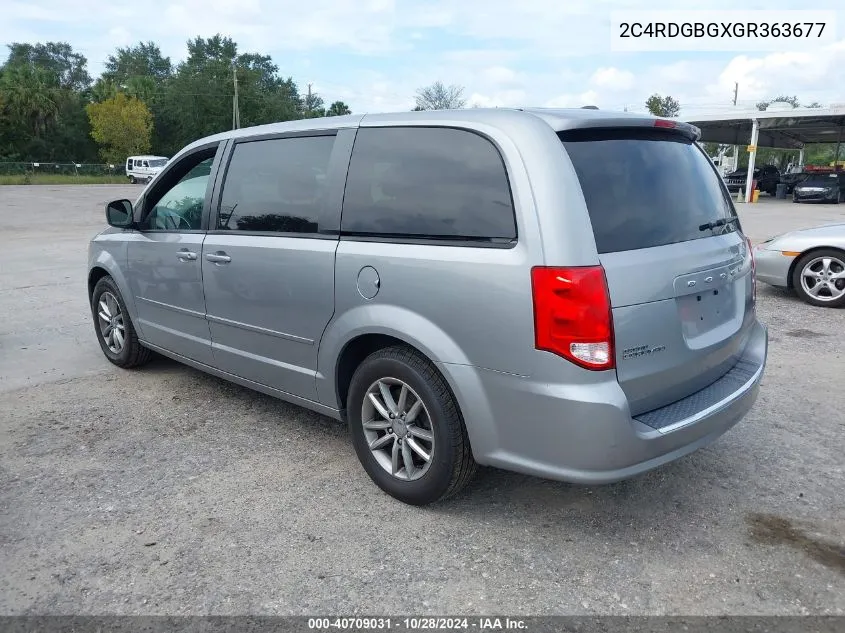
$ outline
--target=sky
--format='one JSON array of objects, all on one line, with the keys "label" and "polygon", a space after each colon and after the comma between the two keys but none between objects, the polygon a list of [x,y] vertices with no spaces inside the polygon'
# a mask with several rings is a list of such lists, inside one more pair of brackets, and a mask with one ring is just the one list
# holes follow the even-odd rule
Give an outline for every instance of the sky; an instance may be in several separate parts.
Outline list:
[{"label": "sky", "polygon": [[[410,110],[417,89],[436,81],[463,86],[467,105],[573,107],[592,104],[604,109],[643,110],[646,98],[653,93],[670,94],[681,102],[683,114],[730,108],[738,82],[738,106],[752,107],[757,101],[781,94],[797,95],[802,102],[845,103],[845,0],[814,0],[811,8],[836,10],[835,37],[814,50],[706,52],[613,52],[610,45],[611,11],[661,8],[660,3],[637,0],[250,0],[0,0],[0,42],[66,41],[89,59],[89,73],[98,75],[106,58],[115,48],[153,40],[174,63],[184,59],[187,39],[220,33],[234,38],[240,51],[270,54],[284,77],[290,76],[304,89],[309,82],[327,103],[342,99],[355,113]],[[746,9],[766,11],[801,8],[795,0],[685,1],[685,9]]]}]

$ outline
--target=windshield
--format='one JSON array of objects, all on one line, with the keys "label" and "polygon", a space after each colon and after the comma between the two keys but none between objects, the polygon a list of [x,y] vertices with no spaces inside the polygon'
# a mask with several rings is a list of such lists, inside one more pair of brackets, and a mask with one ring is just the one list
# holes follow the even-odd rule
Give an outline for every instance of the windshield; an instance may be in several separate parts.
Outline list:
[{"label": "windshield", "polygon": [[167,159],[151,159],[153,160],[149,160],[149,166],[152,167],[162,167],[166,165],[167,161]]},{"label": "windshield", "polygon": [[[606,131],[575,130],[559,134],[578,176],[591,220],[599,253],[606,253],[646,248],[687,241],[737,230],[739,222],[718,222],[734,218],[736,214],[723,186],[721,178],[708,158],[692,141],[675,133],[638,129]],[[699,228],[712,223],[712,228]]]},{"label": "windshield", "polygon": [[838,180],[837,175],[832,173],[814,173],[810,174],[806,174],[802,181],[803,186],[813,184],[832,185],[837,184]]}]

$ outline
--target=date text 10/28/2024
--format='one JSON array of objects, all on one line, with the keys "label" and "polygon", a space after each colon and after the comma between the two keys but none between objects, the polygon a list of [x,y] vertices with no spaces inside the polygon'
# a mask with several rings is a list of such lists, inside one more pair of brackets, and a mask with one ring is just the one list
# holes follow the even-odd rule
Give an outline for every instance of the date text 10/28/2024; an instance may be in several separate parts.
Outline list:
[{"label": "date text 10/28/2024", "polygon": [[401,618],[379,617],[321,617],[323,618],[308,618],[308,628],[317,631],[335,631],[339,630],[358,631],[370,630],[375,631],[391,630],[402,631],[446,630],[472,630],[483,631],[506,630],[527,630],[527,625],[524,620],[511,618],[487,617],[407,617]]}]

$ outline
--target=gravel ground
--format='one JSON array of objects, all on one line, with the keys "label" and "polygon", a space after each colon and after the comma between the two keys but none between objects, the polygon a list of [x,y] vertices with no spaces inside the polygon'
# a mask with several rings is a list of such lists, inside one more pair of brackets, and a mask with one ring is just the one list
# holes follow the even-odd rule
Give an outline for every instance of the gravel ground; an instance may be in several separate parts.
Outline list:
[{"label": "gravel ground", "polygon": [[[485,468],[462,495],[442,505],[419,509],[400,504],[380,492],[360,469],[343,427],[326,418],[161,359],[138,371],[121,371],[105,362],[95,340],[84,293],[86,240],[102,226],[102,204],[109,198],[138,195],[139,186],[39,187],[0,187],[3,259],[0,270],[0,488],[0,614],[400,614],[404,613],[617,614],[845,614],[845,392],[842,388],[845,310],[813,309],[784,292],[760,286],[759,313],[771,330],[770,358],[759,400],[751,414],[718,442],[660,470],[616,485],[588,489]],[[844,207],[795,207],[766,200],[739,210],[754,241],[790,228],[842,219]]]}]

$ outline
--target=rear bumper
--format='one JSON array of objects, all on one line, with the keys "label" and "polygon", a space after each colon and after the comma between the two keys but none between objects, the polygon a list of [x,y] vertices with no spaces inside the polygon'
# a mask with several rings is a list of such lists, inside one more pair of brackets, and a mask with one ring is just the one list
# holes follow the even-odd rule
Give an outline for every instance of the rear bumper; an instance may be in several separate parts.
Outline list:
[{"label": "rear bumper", "polygon": [[767,329],[756,321],[743,355],[733,374],[680,401],[636,418],[631,417],[625,395],[611,371],[607,381],[582,385],[556,384],[465,366],[450,365],[444,368],[462,404],[475,458],[481,464],[541,477],[585,484],[602,484],[626,479],[670,462],[713,442],[743,418],[755,402],[766,361],[768,342]]}]

